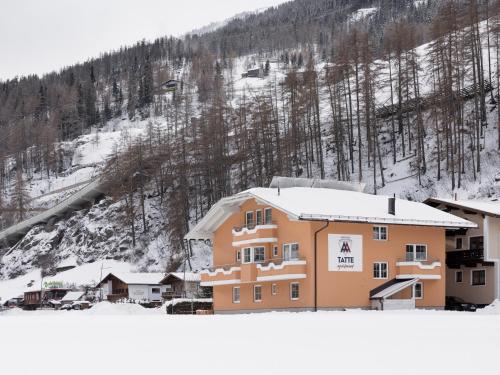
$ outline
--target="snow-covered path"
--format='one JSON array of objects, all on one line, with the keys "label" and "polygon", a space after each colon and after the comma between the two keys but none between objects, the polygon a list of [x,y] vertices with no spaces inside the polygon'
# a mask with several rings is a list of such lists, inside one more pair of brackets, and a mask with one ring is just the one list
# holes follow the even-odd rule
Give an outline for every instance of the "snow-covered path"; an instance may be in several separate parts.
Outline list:
[{"label": "snow-covered path", "polygon": [[439,312],[427,311],[393,312],[358,311],[306,313],[275,313],[223,316],[168,316],[159,311],[121,311],[99,306],[86,312],[12,312],[0,314],[0,366],[2,372],[20,375],[43,374],[161,374],[178,372],[185,374],[368,374],[498,374],[498,354],[500,347],[500,316],[477,313]]}]

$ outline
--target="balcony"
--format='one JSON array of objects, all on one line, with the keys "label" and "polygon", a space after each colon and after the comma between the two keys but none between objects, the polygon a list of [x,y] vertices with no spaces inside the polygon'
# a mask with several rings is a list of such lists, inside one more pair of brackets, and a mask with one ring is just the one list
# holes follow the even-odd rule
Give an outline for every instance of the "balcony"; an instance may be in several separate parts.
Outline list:
[{"label": "balcony", "polygon": [[201,271],[201,281],[200,286],[209,286],[224,285],[237,284],[241,282],[241,266],[238,262],[238,264],[215,266]]},{"label": "balcony", "polygon": [[411,258],[399,260],[396,263],[396,279],[404,279],[417,278],[423,280],[437,280],[441,279],[441,269],[442,265],[440,260],[415,260]]},{"label": "balcony", "polygon": [[267,224],[257,225],[250,224],[246,226],[242,227],[237,227],[233,228],[232,233],[233,239],[232,246],[237,247],[242,247],[256,244],[273,243],[277,243],[277,232],[278,226],[274,223]]},{"label": "balcony", "polygon": [[469,249],[471,250],[450,251],[446,253],[446,265],[450,267],[458,267],[462,265],[467,266],[467,265],[474,266],[476,265],[476,263],[484,262],[484,249]]},{"label": "balcony", "polygon": [[208,286],[227,285],[245,283],[274,281],[303,279],[307,277],[307,264],[306,260],[300,259],[293,260],[275,259],[271,259],[264,262],[255,263],[239,264],[212,267],[201,272],[201,286]]},{"label": "balcony", "polygon": [[303,259],[290,260],[278,259],[272,259],[266,262],[256,264],[256,281],[268,281],[291,280],[306,278],[307,276],[307,262]]}]

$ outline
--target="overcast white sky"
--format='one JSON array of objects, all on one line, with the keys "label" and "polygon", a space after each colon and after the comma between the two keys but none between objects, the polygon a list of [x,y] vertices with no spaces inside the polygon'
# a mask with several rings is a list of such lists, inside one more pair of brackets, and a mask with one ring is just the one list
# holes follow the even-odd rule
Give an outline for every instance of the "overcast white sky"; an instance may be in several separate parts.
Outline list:
[{"label": "overcast white sky", "polygon": [[215,21],[220,21],[238,13],[275,5],[286,1],[284,0],[93,0],[0,0],[0,80],[33,73],[41,74],[97,56],[102,52],[132,44],[144,38],[149,39],[165,35],[179,35]]}]

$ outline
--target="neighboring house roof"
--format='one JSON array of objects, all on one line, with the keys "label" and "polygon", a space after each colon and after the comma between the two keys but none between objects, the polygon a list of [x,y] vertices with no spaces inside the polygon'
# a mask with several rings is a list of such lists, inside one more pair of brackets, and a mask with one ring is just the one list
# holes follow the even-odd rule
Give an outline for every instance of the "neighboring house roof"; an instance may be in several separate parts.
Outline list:
[{"label": "neighboring house roof", "polygon": [[158,285],[165,275],[164,273],[136,273],[114,272],[110,272],[100,281],[98,285],[106,281],[109,277],[113,276],[117,278],[126,284],[131,285]]},{"label": "neighboring house roof", "polygon": [[496,217],[500,217],[500,202],[495,201],[475,200],[459,200],[436,198],[429,198],[423,203],[436,206],[441,204],[460,209],[468,210]]},{"label": "neighboring house roof", "polygon": [[169,278],[173,277],[179,280],[190,282],[198,282],[202,279],[201,278],[199,273],[191,272],[171,272],[165,276],[161,282],[162,284],[166,282]]},{"label": "neighboring house roof", "polygon": [[261,204],[271,206],[284,212],[292,219],[297,220],[354,222],[366,223],[397,224],[448,227],[477,227],[476,224],[451,214],[442,211],[425,204],[396,198],[396,214],[392,215],[388,213],[388,197],[368,194],[354,191],[321,188],[299,187],[290,188],[255,188],[244,191],[233,196],[222,199],[213,206],[202,220],[186,235],[186,239],[201,239],[212,238],[213,232],[234,213],[239,212],[239,206],[248,199],[254,198]]},{"label": "neighboring house roof", "polygon": [[76,301],[83,297],[85,293],[86,292],[80,291],[70,291],[61,299],[64,301]]}]

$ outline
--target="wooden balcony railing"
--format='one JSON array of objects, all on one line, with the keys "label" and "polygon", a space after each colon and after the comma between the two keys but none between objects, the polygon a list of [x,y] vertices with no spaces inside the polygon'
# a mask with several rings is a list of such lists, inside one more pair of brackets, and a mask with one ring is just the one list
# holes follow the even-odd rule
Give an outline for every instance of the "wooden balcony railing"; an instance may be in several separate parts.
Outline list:
[{"label": "wooden balcony railing", "polygon": [[469,250],[450,251],[446,253],[446,263],[448,266],[459,265],[463,265],[476,262],[480,262],[484,261],[484,249],[471,249]]}]

